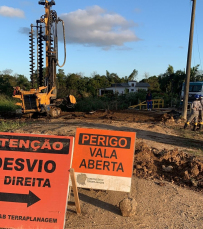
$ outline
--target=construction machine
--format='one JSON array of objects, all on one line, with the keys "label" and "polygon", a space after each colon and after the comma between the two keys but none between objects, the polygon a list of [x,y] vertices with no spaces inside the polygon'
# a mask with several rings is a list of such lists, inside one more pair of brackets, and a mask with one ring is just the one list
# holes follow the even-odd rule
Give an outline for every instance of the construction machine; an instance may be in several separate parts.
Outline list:
[{"label": "construction machine", "polygon": [[[57,99],[56,71],[56,67],[63,67],[66,61],[66,49],[65,32],[64,21],[58,17],[56,11],[52,10],[52,6],[56,4],[54,0],[49,1],[47,0],[37,2],[39,5],[43,5],[45,9],[45,14],[41,16],[40,20],[36,20],[36,25],[31,24],[31,31],[29,32],[30,50],[30,69],[31,89],[28,91],[23,90],[19,87],[15,87],[13,97],[21,100],[22,101],[15,104],[21,106],[21,110],[22,114],[44,113],[45,114],[52,117],[56,117],[60,115],[61,110],[58,106],[62,103],[63,99]],[[64,47],[64,61],[62,65],[59,64],[58,55],[58,46],[57,25],[61,22],[63,27]],[[66,101],[68,101],[68,106],[73,106],[76,102],[76,98],[72,95],[66,96]],[[44,51],[46,54],[46,65],[44,69],[44,60],[43,55]],[[37,58],[35,63],[35,48],[37,52]],[[37,64],[37,71],[35,68],[35,64]],[[35,42],[37,44],[35,47]]]}]

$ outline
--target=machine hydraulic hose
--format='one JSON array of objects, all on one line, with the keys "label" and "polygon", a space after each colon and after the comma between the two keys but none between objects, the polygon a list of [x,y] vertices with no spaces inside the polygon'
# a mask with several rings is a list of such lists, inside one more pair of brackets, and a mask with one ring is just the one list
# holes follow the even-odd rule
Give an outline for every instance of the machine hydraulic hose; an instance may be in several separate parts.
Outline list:
[{"label": "machine hydraulic hose", "polygon": [[[58,57],[58,48],[57,49],[57,65],[62,68],[65,64],[66,60],[66,45],[65,34],[65,30],[64,21],[60,19],[58,20],[62,22],[63,31],[64,45],[64,61],[62,65],[59,64]],[[57,40],[57,45],[58,43],[58,38]],[[57,46],[58,47],[58,44]]]}]

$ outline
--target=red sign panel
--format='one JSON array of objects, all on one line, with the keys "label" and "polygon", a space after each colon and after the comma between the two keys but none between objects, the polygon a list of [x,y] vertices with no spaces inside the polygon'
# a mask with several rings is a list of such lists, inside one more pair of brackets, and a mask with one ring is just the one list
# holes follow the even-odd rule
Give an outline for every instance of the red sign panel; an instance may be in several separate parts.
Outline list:
[{"label": "red sign panel", "polygon": [[8,133],[0,133],[0,227],[6,228],[25,229],[60,229],[64,228],[66,208],[68,192],[69,178],[69,172],[72,154],[73,142],[73,137],[26,134]]},{"label": "red sign panel", "polygon": [[75,171],[77,182],[78,187],[111,190],[124,191],[128,192],[130,191],[133,163],[136,133],[132,132],[114,131],[109,130],[77,128],[72,167]]}]

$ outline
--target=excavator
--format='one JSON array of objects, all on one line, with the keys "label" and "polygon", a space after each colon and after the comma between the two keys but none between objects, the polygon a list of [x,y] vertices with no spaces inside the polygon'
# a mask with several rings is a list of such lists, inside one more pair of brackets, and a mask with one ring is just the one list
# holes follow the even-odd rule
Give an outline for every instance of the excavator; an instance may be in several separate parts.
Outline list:
[{"label": "excavator", "polygon": [[[56,71],[56,67],[64,67],[66,60],[66,49],[65,32],[64,21],[58,17],[56,11],[52,10],[52,6],[56,4],[54,0],[42,0],[38,2],[39,5],[43,5],[45,9],[45,14],[41,16],[39,20],[36,20],[36,25],[31,24],[31,31],[29,32],[30,50],[30,69],[31,89],[27,91],[21,89],[17,86],[14,90],[13,97],[21,100],[22,101],[15,104],[19,106],[22,114],[28,114],[41,113],[45,114],[50,117],[57,117],[61,115],[61,110],[59,107],[64,99],[57,99]],[[57,25],[61,22],[63,27],[64,47],[64,61],[62,65],[59,64],[58,55],[58,46]],[[68,95],[65,99],[67,103],[67,106],[71,107],[76,104],[76,98],[72,95]],[[37,53],[37,59],[35,63],[35,39],[38,42],[36,47]],[[46,66],[44,69],[44,62],[43,53],[46,52]],[[37,62],[37,70],[34,68]]]}]

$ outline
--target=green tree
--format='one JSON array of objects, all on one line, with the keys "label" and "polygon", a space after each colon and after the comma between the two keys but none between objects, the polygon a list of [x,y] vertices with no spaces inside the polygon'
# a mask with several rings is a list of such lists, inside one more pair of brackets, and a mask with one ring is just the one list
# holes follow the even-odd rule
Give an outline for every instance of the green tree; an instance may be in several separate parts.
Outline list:
[{"label": "green tree", "polygon": [[169,65],[165,73],[158,76],[159,84],[160,84],[160,88],[162,91],[168,93],[166,94],[170,94],[172,90],[173,86],[174,74],[174,70],[172,66],[170,65]]},{"label": "green tree", "polygon": [[58,69],[58,73],[56,75],[56,81],[57,93],[57,97],[60,98],[66,98],[64,97],[68,96],[68,91],[66,87],[66,83],[67,75],[66,77],[65,73],[63,69]]},{"label": "green tree", "polygon": [[0,93],[3,94],[10,96],[12,96],[13,92],[13,86],[10,84],[9,79],[10,76],[8,75],[0,75]]},{"label": "green tree", "polygon": [[135,68],[130,75],[128,77],[128,81],[132,81],[136,80],[138,73],[138,72]]},{"label": "green tree", "polygon": [[16,80],[16,86],[18,86],[22,89],[28,91],[26,90],[30,90],[31,86],[31,85],[28,79],[23,75],[17,75]]},{"label": "green tree", "polygon": [[81,77],[79,74],[71,73],[72,74],[68,74],[66,78],[66,87],[69,94],[73,94],[75,96],[79,95],[78,94],[78,83]]},{"label": "green tree", "polygon": [[112,84],[116,83],[120,83],[121,81],[122,80],[118,77],[117,73],[109,73],[107,70],[106,72],[106,77],[108,82],[108,86],[110,86]]},{"label": "green tree", "polygon": [[191,82],[202,81],[203,79],[203,75],[201,71],[199,71],[199,65],[195,65],[197,66],[192,67],[190,73],[190,80]]},{"label": "green tree", "polygon": [[177,94],[177,96],[181,96],[180,95],[182,89],[182,85],[185,80],[186,75],[184,71],[180,70],[177,70],[174,75],[173,84],[173,90],[174,94]]},{"label": "green tree", "polygon": [[58,73],[56,74],[57,84],[57,88],[60,89],[65,87],[66,85],[66,76],[64,70],[65,69],[58,69]]},{"label": "green tree", "polygon": [[139,82],[148,83],[150,85],[149,90],[152,92],[159,92],[161,91],[158,77],[156,76],[152,76],[148,78],[146,78],[144,79]]}]

